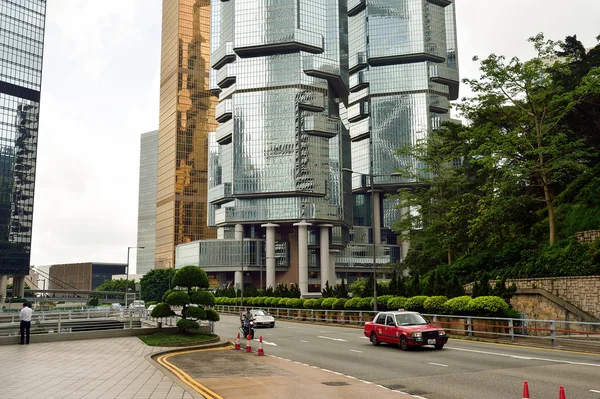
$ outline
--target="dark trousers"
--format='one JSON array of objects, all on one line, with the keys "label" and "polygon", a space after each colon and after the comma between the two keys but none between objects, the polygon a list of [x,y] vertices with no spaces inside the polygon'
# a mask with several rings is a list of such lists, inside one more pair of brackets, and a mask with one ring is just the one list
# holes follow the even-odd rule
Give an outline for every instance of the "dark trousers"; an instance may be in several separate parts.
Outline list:
[{"label": "dark trousers", "polygon": [[30,331],[31,321],[21,321],[20,324],[20,344],[25,344],[23,343],[29,344],[30,338]]}]

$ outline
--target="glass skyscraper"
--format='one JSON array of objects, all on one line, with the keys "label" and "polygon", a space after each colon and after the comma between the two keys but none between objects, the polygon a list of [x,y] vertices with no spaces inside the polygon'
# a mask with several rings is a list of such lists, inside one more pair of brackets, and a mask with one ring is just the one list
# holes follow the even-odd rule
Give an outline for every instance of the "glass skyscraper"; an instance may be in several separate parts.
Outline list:
[{"label": "glass skyscraper", "polygon": [[175,246],[181,243],[216,237],[215,229],[209,229],[207,221],[207,158],[208,132],[216,129],[215,108],[218,99],[209,91],[210,21],[210,0],[163,0],[160,100],[156,218],[156,238],[155,255],[157,267],[174,267]]},{"label": "glass skyscraper", "polygon": [[[137,243],[137,247],[144,247],[144,250],[137,250],[136,269],[136,274],[145,274],[157,266],[155,259],[156,229],[156,213],[158,146],[158,131],[152,131],[141,135],[140,146],[140,162],[139,185],[138,214]],[[169,265],[157,265],[160,267],[165,267]]]},{"label": "glass skyscraper", "polygon": [[209,136],[208,203],[208,224],[218,229],[218,240],[206,240],[178,246],[177,267],[196,262],[210,273],[218,273],[220,282],[272,287],[279,283],[299,283],[301,293],[320,292],[326,283],[335,284],[339,277],[352,278],[372,272],[374,263],[378,266],[402,260],[402,245],[390,227],[403,210],[385,195],[412,182],[391,176],[403,162],[412,161],[396,157],[396,149],[407,143],[415,143],[449,118],[449,101],[458,98],[458,78],[454,2],[447,0],[211,0],[211,27],[210,90],[219,97],[215,115],[219,127]]},{"label": "glass skyscraper", "polygon": [[13,275],[13,295],[22,296],[24,285],[24,276],[29,274],[35,179],[40,99],[46,4],[46,0],[0,0],[0,273],[2,280],[0,287],[0,302],[4,300],[7,275]]}]

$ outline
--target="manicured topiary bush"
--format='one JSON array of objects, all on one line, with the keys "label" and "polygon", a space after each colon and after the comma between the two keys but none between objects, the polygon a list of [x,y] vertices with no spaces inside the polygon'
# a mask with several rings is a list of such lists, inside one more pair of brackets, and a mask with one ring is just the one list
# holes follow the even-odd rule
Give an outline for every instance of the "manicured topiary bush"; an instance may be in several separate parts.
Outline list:
[{"label": "manicured topiary bush", "polygon": [[343,298],[338,298],[333,304],[333,309],[337,310],[341,310],[345,309],[345,305],[348,300],[349,299]]},{"label": "manicured topiary bush", "polygon": [[381,296],[377,296],[379,297],[377,299],[378,309],[382,311],[390,310],[389,306],[388,308],[388,303],[390,299],[394,298],[394,296],[390,295],[385,295]]},{"label": "manicured topiary bush", "polygon": [[[206,312],[204,308],[200,307],[188,306],[185,310],[185,318],[188,319],[202,320],[206,320]],[[182,313],[183,315],[183,310]]]},{"label": "manicured topiary bush", "polygon": [[427,313],[442,313],[444,309],[444,305],[449,299],[445,296],[433,296],[426,299],[423,304],[424,308]]},{"label": "manicured topiary bush", "polygon": [[174,312],[167,303],[159,303],[151,312],[150,316],[154,318],[163,318],[172,316],[175,314]]},{"label": "manicured topiary bush", "polygon": [[361,298],[359,304],[359,309],[364,310],[373,310],[373,298],[371,297],[364,297],[366,298]]},{"label": "manicured topiary bush", "polygon": [[421,312],[425,311],[424,307],[424,303],[428,298],[428,296],[416,296],[406,299],[405,308],[407,310]]},{"label": "manicured topiary bush", "polygon": [[448,300],[444,305],[443,313],[451,315],[469,315],[469,304],[472,299],[470,296],[460,296]]},{"label": "manicured topiary bush", "polygon": [[207,306],[211,307],[215,305],[215,297],[211,292],[203,290],[193,291],[190,295],[190,299],[191,303]]},{"label": "manicured topiary bush", "polygon": [[399,296],[401,297],[395,297],[391,298],[388,302],[388,309],[391,310],[398,310],[405,307],[405,305],[407,298],[403,297]]},{"label": "manicured topiary bush", "polygon": [[303,308],[303,304],[304,300],[299,298],[289,298],[287,302],[287,307],[294,309],[299,309]]},{"label": "manicured topiary bush", "polygon": [[206,319],[213,322],[217,322],[220,320],[220,316],[215,310],[211,309],[206,309]]},{"label": "manicured topiary bush", "polygon": [[190,298],[188,294],[186,292],[182,291],[174,291],[168,295],[165,302],[172,306],[182,306],[188,303],[190,303]]},{"label": "manicured topiary bush", "polygon": [[321,305],[324,300],[324,298],[316,298],[315,301],[315,309],[320,309],[321,307]]},{"label": "manicured topiary bush", "polygon": [[479,296],[481,297],[474,298],[470,301],[468,306],[468,310],[474,314],[480,316],[503,316],[508,309],[509,309],[509,305],[502,298],[494,296]]},{"label": "manicured topiary bush", "polygon": [[337,299],[338,298],[325,298],[321,303],[321,308],[324,309],[333,309],[333,305]]},{"label": "manicured topiary bush", "polygon": [[195,321],[187,319],[182,319],[177,322],[177,326],[180,332],[184,333],[188,333],[193,331],[199,329],[199,324]]},{"label": "manicured topiary bush", "polygon": [[350,310],[359,310],[360,308],[360,302],[361,298],[359,297],[351,297],[344,305],[345,309]]},{"label": "manicured topiary bush", "polygon": [[306,299],[303,304],[304,308],[309,309],[315,309],[316,303],[315,299]]}]

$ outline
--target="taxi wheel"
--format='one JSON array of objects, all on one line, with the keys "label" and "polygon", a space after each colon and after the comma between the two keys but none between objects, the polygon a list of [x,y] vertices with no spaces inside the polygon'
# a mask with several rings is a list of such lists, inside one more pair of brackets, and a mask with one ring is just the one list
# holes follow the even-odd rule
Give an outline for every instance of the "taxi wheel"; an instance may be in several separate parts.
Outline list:
[{"label": "taxi wheel", "polygon": [[371,342],[373,346],[379,346],[380,344],[380,342],[377,337],[375,332],[372,332],[370,338]]},{"label": "taxi wheel", "polygon": [[444,347],[444,344],[436,344],[435,347],[435,349],[440,350]]},{"label": "taxi wheel", "polygon": [[401,336],[399,340],[399,346],[401,350],[406,351],[409,349],[408,342],[405,336]]}]

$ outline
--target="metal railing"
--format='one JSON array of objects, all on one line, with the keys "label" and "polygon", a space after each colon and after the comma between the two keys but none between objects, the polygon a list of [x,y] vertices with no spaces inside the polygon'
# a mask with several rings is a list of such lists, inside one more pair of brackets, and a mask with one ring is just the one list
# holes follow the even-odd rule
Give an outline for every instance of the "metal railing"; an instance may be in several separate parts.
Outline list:
[{"label": "metal railing", "polygon": [[[477,338],[491,339],[496,341],[515,342],[531,342],[537,340],[553,346],[575,345],[582,348],[600,350],[600,323],[571,321],[565,320],[544,320],[521,318],[517,319],[507,318],[427,314],[422,314],[434,324],[445,329],[450,335]],[[251,307],[265,310],[277,319],[298,321],[310,323],[329,323],[361,327],[368,321],[372,321],[377,312],[364,310],[295,309],[279,308]],[[238,306],[216,305],[214,309],[221,313],[239,314],[250,306]]]}]

